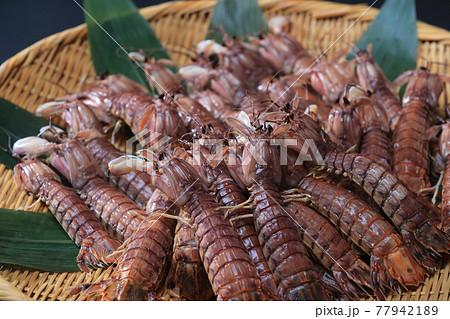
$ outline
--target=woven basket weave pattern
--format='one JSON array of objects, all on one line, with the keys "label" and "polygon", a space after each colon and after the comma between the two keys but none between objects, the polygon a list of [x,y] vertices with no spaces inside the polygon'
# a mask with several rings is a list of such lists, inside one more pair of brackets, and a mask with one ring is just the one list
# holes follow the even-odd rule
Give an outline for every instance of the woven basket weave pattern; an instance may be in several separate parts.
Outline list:
[{"label": "woven basket weave pattern", "polygon": [[[73,92],[81,89],[81,79],[87,74],[94,74],[89,52],[85,26],[82,25],[51,36],[42,40],[11,58],[0,66],[0,96],[9,100],[32,112],[43,102],[66,94],[66,90]],[[280,14],[290,17],[293,23],[293,33],[306,47],[324,51],[334,42],[339,39],[327,52],[327,56],[332,56],[340,49],[347,47],[357,40],[376,15],[377,9],[369,9],[362,17],[361,15],[367,7],[362,5],[351,6],[321,1],[285,1],[281,2],[264,0],[260,2],[267,19]],[[179,1],[142,9],[141,14],[150,22],[158,37],[173,59],[180,65],[188,63],[188,57],[179,52],[191,48],[193,44],[204,39],[215,1]],[[0,270],[0,275],[35,300],[92,300],[92,297],[69,295],[70,288],[80,284],[108,278],[112,272],[112,268],[94,271],[90,276],[81,272],[65,273],[55,273],[32,271],[4,265]],[[419,45],[419,56],[441,64],[432,64],[432,71],[450,75],[450,69],[445,63],[450,63],[450,32],[422,23],[418,23]],[[450,280],[449,272],[450,262],[448,258],[442,260],[438,270],[431,276],[417,290],[389,296],[389,300],[449,300]],[[35,199],[15,187],[12,177],[12,171],[0,164],[0,207],[5,208],[49,211],[42,203],[33,204]],[[447,85],[440,104],[445,105],[449,100],[449,87]],[[421,64],[426,64],[425,59],[419,59]]]}]

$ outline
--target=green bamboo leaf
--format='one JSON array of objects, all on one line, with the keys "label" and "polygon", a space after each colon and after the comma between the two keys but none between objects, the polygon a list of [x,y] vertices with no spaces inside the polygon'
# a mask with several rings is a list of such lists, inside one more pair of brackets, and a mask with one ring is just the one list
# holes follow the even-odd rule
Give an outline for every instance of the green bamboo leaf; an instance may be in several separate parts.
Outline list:
[{"label": "green bamboo leaf", "polygon": [[75,244],[68,236],[51,213],[33,212],[4,209],[0,209],[0,263],[4,263],[24,266],[40,270],[58,272],[79,271],[75,261],[79,250]]},{"label": "green bamboo leaf", "polygon": [[4,151],[9,149],[9,147],[10,143],[14,143],[12,142],[13,140],[9,136],[7,132],[0,127],[0,145],[2,148],[0,152],[0,163],[4,164],[7,167],[11,169],[16,165],[17,162],[8,152]]},{"label": "green bamboo leaf", "polygon": [[223,27],[225,32],[230,36],[243,37],[249,34],[257,32],[267,32],[268,27],[262,10],[256,0],[219,0],[215,6],[212,16],[209,28],[210,31],[207,35],[207,39],[213,39],[218,42],[222,42],[222,33],[219,29],[219,27]]},{"label": "green bamboo leaf", "polygon": [[10,146],[16,141],[21,138],[29,136],[34,136],[38,134],[41,127],[48,125],[48,121],[31,113],[9,101],[0,97],[0,146],[2,149],[0,152],[0,162],[12,169],[16,163],[16,161],[11,155],[4,151],[9,149]]},{"label": "green bamboo leaf", "polygon": [[374,59],[384,72],[389,80],[393,81],[396,77],[405,71],[415,69],[416,65],[418,44],[416,13],[415,4],[415,0],[386,0],[379,13],[355,45],[360,48],[366,48],[369,43],[373,46],[372,52]]},{"label": "green bamboo leaf", "polygon": [[123,50],[132,51],[143,49],[147,52],[155,56],[156,59],[170,59],[148,22],[140,15],[135,5],[130,0],[85,0],[84,4],[87,27],[88,39],[92,59],[95,69],[98,74],[102,73],[106,71],[113,74],[120,74],[124,75],[148,88],[148,86],[144,72],[134,63]]}]

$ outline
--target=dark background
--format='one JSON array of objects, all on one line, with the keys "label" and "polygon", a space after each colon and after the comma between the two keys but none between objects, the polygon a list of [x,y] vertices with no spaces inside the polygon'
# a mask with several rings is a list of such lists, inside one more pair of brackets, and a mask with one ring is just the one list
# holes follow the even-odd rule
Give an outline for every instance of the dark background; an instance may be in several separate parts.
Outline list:
[{"label": "dark background", "polygon": [[[73,0],[0,0],[0,63],[37,41],[45,37],[66,29],[84,23],[84,18],[83,13]],[[446,0],[416,0],[417,16],[419,20],[450,30],[450,1]],[[144,7],[164,2],[164,0],[133,0],[138,7]],[[369,5],[375,0],[368,1],[362,0],[335,1],[336,2],[354,4],[363,3]],[[374,7],[379,8],[385,0],[378,0]],[[81,4],[83,0],[76,0]]]}]

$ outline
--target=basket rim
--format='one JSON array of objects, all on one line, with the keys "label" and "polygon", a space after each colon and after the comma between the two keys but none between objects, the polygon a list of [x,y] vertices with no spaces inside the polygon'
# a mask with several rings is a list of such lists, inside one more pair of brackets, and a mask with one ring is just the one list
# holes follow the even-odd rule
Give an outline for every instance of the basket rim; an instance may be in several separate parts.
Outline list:
[{"label": "basket rim", "polygon": [[[70,43],[74,39],[78,39],[86,34],[87,31],[85,22],[83,24],[70,28],[46,37],[25,48],[3,62],[0,66],[0,85],[2,85],[5,78],[11,70],[29,60],[31,60],[41,52],[51,47],[65,43]],[[155,17],[178,13],[187,14],[203,10],[210,10],[215,4],[217,0],[207,0],[205,1],[173,1],[143,8],[139,10],[146,20],[150,20]],[[258,0],[264,10],[275,10],[297,5],[300,3],[312,3],[323,4],[323,6],[332,6],[335,8],[345,9],[368,8],[363,4],[357,4],[353,5],[336,3],[327,1],[305,0],[290,0],[286,1],[278,0]],[[450,31],[419,21],[417,23],[418,31],[424,31],[428,34],[432,32],[440,32],[440,36],[433,40],[436,42],[450,40]],[[349,13],[347,9],[339,11],[332,17],[342,17]],[[379,10],[375,8],[370,8],[375,17]],[[421,38],[419,33],[419,41],[431,40]]]}]

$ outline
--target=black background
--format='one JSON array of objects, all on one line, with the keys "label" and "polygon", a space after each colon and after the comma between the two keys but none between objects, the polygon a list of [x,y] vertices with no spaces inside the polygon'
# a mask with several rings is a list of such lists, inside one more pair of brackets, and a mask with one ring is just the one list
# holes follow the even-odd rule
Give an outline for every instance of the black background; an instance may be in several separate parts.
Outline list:
[{"label": "black background", "polygon": [[[84,22],[83,12],[76,4],[73,0],[0,0],[0,63],[39,40],[50,35],[78,25]],[[450,1],[446,0],[416,0],[417,14],[419,20],[450,30]],[[166,1],[162,0],[133,0],[138,7],[144,7],[157,4]],[[351,4],[364,3],[369,5],[375,0],[369,1],[361,0],[347,1],[333,1],[338,2]],[[378,0],[374,6],[379,8],[385,0]],[[81,4],[83,0],[75,0]]]}]

